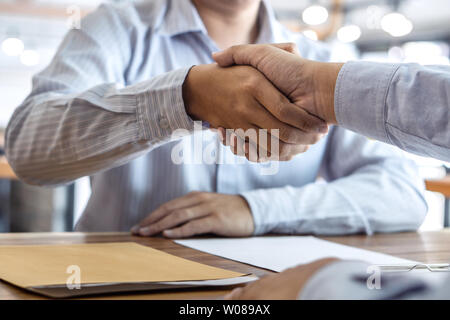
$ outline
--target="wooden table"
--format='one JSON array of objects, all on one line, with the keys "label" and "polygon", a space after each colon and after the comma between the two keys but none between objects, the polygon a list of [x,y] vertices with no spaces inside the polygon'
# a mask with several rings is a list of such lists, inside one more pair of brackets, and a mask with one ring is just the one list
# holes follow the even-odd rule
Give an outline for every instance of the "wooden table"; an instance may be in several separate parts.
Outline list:
[{"label": "wooden table", "polygon": [[425,181],[427,190],[435,192],[438,192],[444,195],[445,197],[450,198],[450,175],[447,175],[445,178],[437,180],[427,180]]},{"label": "wooden table", "polygon": [[[425,181],[426,187],[427,190],[440,193],[444,195],[445,196],[444,221],[444,227],[450,227],[450,174],[447,175],[447,176],[442,179],[436,180],[427,180]],[[447,173],[449,169],[447,167]]]},{"label": "wooden table", "polygon": [[[270,273],[270,271],[214,256],[175,244],[173,241],[161,238],[153,238],[135,237],[127,233],[18,233],[16,234],[0,234],[0,245],[52,244],[88,243],[97,242],[115,242],[132,241],[158,249],[188,259],[210,265],[244,273],[252,273],[260,276]],[[324,237],[324,239],[339,243],[376,251],[389,254],[408,259],[431,263],[450,262],[450,229],[445,230],[437,232],[409,233],[377,235],[369,237],[361,235],[342,237]],[[172,291],[164,291],[149,293],[119,294],[88,297],[84,299],[220,299],[230,290],[204,289],[196,289],[192,290]],[[11,299],[46,299],[41,296],[33,294],[0,281],[0,300]]]},{"label": "wooden table", "polygon": [[0,179],[15,179],[17,178],[12,169],[6,160],[6,158],[4,157],[0,157]]}]

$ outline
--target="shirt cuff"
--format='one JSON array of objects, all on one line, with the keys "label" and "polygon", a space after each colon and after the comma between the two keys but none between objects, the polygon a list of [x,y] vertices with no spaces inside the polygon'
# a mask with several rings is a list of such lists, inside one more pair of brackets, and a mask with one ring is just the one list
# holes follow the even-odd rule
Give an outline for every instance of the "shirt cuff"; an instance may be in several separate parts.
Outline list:
[{"label": "shirt cuff", "polygon": [[335,93],[335,113],[338,124],[348,129],[371,138],[385,142],[390,142],[387,132],[386,127],[387,112],[386,107],[386,100],[390,85],[399,65],[374,63],[370,62],[347,62],[342,68],[338,76]]},{"label": "shirt cuff", "polygon": [[281,219],[285,211],[291,212],[295,212],[295,208],[290,205],[291,199],[286,194],[286,190],[277,188],[275,189],[263,189],[253,190],[241,193],[240,195],[245,198],[250,208],[253,217],[254,225],[254,231],[253,235],[257,236],[271,232],[275,228],[282,222]]},{"label": "shirt cuff", "polygon": [[182,89],[185,80],[191,68],[184,68],[176,70],[154,78],[148,81],[146,90],[137,94],[137,113],[140,132],[140,136],[145,140],[169,140],[174,133],[178,138],[194,130],[194,122],[187,114],[185,108]]}]

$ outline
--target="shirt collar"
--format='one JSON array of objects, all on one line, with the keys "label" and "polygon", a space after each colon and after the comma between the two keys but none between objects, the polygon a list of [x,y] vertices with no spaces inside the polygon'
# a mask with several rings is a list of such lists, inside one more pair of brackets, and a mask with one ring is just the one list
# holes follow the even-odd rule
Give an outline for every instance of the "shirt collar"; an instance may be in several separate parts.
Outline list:
[{"label": "shirt collar", "polygon": [[161,24],[157,30],[158,33],[169,36],[173,36],[185,33],[192,32],[202,32],[207,33],[206,28],[203,23],[195,7],[190,0],[167,0],[166,14]]},{"label": "shirt collar", "polygon": [[[166,13],[160,25],[156,31],[161,34],[169,36],[174,36],[191,32],[201,32],[206,35],[207,31],[205,26],[195,7],[190,0],[167,0]],[[257,43],[270,43],[286,41],[281,32],[283,28],[280,23],[276,20],[274,12],[267,0],[262,0],[259,14],[260,24],[260,30]]]},{"label": "shirt collar", "polygon": [[261,4],[259,16],[260,27],[258,39],[257,39],[256,43],[274,43],[280,41],[279,36],[281,24],[277,20],[274,12],[268,0],[262,0]]}]

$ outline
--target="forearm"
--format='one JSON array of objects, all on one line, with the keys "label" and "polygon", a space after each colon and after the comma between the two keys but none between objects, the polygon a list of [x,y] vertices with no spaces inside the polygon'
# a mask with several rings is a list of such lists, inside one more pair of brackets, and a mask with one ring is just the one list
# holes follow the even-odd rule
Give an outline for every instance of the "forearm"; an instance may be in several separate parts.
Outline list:
[{"label": "forearm", "polygon": [[121,165],[149,150],[172,139],[172,133],[178,129],[192,130],[193,122],[186,114],[182,97],[182,85],[188,69],[175,71],[123,89],[116,89],[114,84],[103,84],[79,94],[66,95],[54,91],[29,97],[17,110],[10,121],[6,133],[6,151],[8,159],[18,176],[28,183],[37,184],[58,184],[68,182],[77,178]]},{"label": "forearm", "polygon": [[[258,190],[242,193],[250,206],[255,224],[255,235],[270,233],[333,235],[339,235],[364,232],[370,234],[377,232],[393,232],[409,230],[416,230],[422,222],[427,210],[421,191],[423,187],[420,182],[408,177],[416,175],[411,166],[406,165],[402,160],[390,159],[380,164],[368,165],[348,176],[337,179],[327,184],[313,183],[300,188],[287,187],[283,188]],[[403,202],[397,199],[409,199]]]},{"label": "forearm", "polygon": [[263,189],[246,192],[242,194],[249,204],[253,216],[255,228],[254,235],[261,235],[269,233],[294,234],[337,235],[361,232],[369,232],[364,216],[350,206],[346,199],[342,199],[329,185],[313,183],[300,188],[288,187],[272,189]]},{"label": "forearm", "polygon": [[336,117],[338,124],[349,129],[372,138],[394,145],[404,150],[418,154],[446,160],[450,160],[450,123],[448,115],[450,108],[450,66],[435,66],[425,67],[413,64],[394,65],[363,62],[351,62],[344,65],[339,74],[336,84],[334,107]]}]

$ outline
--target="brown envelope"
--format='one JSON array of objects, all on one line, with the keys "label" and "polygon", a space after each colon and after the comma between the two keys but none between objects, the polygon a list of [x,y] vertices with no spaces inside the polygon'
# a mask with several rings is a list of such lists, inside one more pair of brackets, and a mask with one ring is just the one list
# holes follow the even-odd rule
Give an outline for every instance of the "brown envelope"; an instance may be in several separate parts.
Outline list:
[{"label": "brown envelope", "polygon": [[[0,279],[4,280],[17,286],[53,297],[63,297],[96,293],[128,291],[133,290],[164,289],[174,287],[184,287],[183,282],[223,279],[242,277],[244,274],[209,266],[174,256],[158,250],[131,242],[121,242],[119,243],[105,243],[58,245],[0,246]],[[77,274],[82,288],[69,290],[66,284],[70,277],[69,283],[73,284]],[[173,284],[167,286],[167,282],[176,282],[177,286]]]}]

